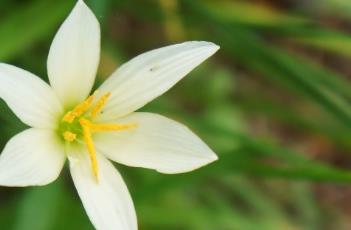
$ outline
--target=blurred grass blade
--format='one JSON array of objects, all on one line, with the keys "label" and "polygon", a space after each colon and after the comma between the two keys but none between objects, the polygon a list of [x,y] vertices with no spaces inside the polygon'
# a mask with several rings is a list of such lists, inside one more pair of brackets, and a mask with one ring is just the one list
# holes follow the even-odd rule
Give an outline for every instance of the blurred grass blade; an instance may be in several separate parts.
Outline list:
[{"label": "blurred grass blade", "polygon": [[30,229],[40,230],[44,230],[53,229],[57,216],[59,209],[59,204],[62,203],[62,197],[65,192],[63,188],[63,181],[60,180],[50,185],[43,187],[37,187],[29,189],[25,192],[19,207],[18,210],[19,212],[17,216],[16,224],[13,230],[27,230],[30,225]]},{"label": "blurred grass blade", "polygon": [[286,38],[321,49],[326,50],[351,57],[351,36],[347,34],[320,26],[318,21],[314,21],[290,12],[279,11],[264,4],[253,4],[248,2],[232,1],[219,1],[215,2],[211,1],[203,1],[205,8],[210,9],[212,15],[218,19],[225,22],[242,28],[251,29],[264,34],[272,34],[279,37]]},{"label": "blurred grass blade", "polygon": [[[282,103],[272,102],[267,99],[263,99],[251,98],[241,98],[241,100],[237,102],[237,104],[247,116],[256,116],[258,115],[270,119],[274,119],[288,126],[310,134],[315,134],[323,136],[323,137],[332,139],[336,143],[346,149],[351,149],[351,144],[349,140],[351,139],[351,132],[343,127],[339,126],[332,122],[327,120],[322,116],[318,116],[315,113],[312,117],[310,114],[302,113],[298,111],[290,106]],[[322,119],[325,122],[321,122]]]},{"label": "blurred grass blade", "polygon": [[247,27],[251,26],[269,28],[290,27],[294,27],[304,25],[310,21],[302,17],[288,14],[283,12],[279,12],[271,8],[266,5],[257,3],[253,4],[249,2],[241,1],[233,1],[202,1],[202,4],[211,9],[212,13],[218,18],[229,23],[235,23]]},{"label": "blurred grass blade", "polygon": [[4,61],[12,58],[21,52],[25,56],[25,51],[38,41],[43,40],[44,36],[49,36],[58,28],[59,24],[69,12],[72,6],[73,0],[63,1],[56,1],[38,0],[27,6],[18,9],[6,17],[1,19],[0,30],[0,60]]},{"label": "blurred grass blade", "polygon": [[[240,63],[263,74],[274,82],[278,82],[291,90],[295,91],[305,98],[309,98],[312,102],[318,104],[327,113],[342,123],[351,130],[351,107],[344,97],[327,83],[331,81],[326,82],[327,76],[313,66],[281,49],[268,44],[263,41],[249,31],[241,28],[235,28],[213,16],[209,10],[203,8],[195,1],[185,1],[186,5],[191,7],[192,12],[200,14],[202,19],[205,13],[208,21],[207,25],[212,25],[217,33],[216,42],[222,45],[223,51],[235,59]],[[199,26],[205,24],[201,21]],[[211,19],[208,15],[212,15]]]}]

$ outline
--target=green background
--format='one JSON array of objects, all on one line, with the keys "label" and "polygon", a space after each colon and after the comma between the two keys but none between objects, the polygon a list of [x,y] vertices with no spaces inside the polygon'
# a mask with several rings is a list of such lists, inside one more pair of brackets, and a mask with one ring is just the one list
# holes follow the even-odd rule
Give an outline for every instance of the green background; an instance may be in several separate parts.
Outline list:
[{"label": "green background", "polygon": [[[220,45],[222,49],[168,92],[140,110],[163,114],[185,124],[197,133],[219,156],[219,161],[191,173],[176,175],[164,175],[148,170],[117,165],[130,189],[137,211],[140,229],[147,230],[224,230],[337,229],[351,229],[351,191],[350,153],[351,145],[351,86],[349,79],[351,72],[350,62],[351,52],[351,2],[347,0],[276,1],[272,0],[233,1],[169,0],[92,0],[86,1],[99,19],[102,29],[102,56],[97,82],[97,86],[121,64],[136,55],[152,49],[186,40],[208,40]],[[50,44],[59,26],[74,6],[74,0],[32,0],[28,1],[12,0],[0,0],[0,61],[19,66],[36,74],[46,80],[46,60]],[[47,187],[23,188],[0,188],[0,229],[12,230],[68,230],[93,229],[80,202],[66,167],[57,181]],[[0,150],[14,134],[26,129],[4,103],[0,100]]]}]

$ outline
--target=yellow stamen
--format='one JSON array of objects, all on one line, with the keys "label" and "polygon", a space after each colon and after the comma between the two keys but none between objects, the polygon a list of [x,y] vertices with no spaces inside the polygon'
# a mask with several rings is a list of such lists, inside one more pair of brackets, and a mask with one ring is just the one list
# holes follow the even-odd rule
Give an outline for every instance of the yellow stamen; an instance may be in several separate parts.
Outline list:
[{"label": "yellow stamen", "polygon": [[111,93],[106,93],[108,94],[103,95],[96,104],[94,108],[92,110],[92,117],[95,118],[104,106],[106,103],[108,99],[111,95]]},{"label": "yellow stamen", "polygon": [[92,130],[90,131],[96,132],[113,131],[117,131],[126,130],[128,129],[137,127],[137,125],[135,124],[95,124],[89,121],[88,120],[86,125]]},{"label": "yellow stamen", "polygon": [[[90,157],[92,171],[95,178],[98,183],[99,180],[97,155],[96,151],[92,137],[92,134],[96,132],[115,131],[125,130],[137,127],[137,124],[95,124],[86,118],[95,118],[100,112],[105,105],[108,99],[111,95],[111,92],[104,95],[98,100],[94,106],[91,111],[91,116],[85,117],[86,112],[90,110],[94,99],[95,92],[93,95],[89,96],[86,100],[79,104],[72,110],[67,113],[63,118],[63,122],[72,123],[72,127],[68,128],[66,123],[64,127],[68,129],[63,134],[64,141],[72,142],[78,139],[82,135]],[[68,130],[77,130],[76,123],[73,123],[76,119],[78,121],[81,128],[81,132],[78,126],[78,134]]]},{"label": "yellow stamen", "polygon": [[76,141],[77,136],[78,135],[69,131],[66,131],[63,135],[63,136],[66,141],[73,142],[75,139]]},{"label": "yellow stamen", "polygon": [[82,117],[79,121],[82,127],[83,131],[83,137],[87,148],[89,153],[92,169],[94,177],[95,177],[97,182],[99,181],[98,174],[98,164],[97,160],[95,147],[92,138],[91,131],[88,125],[86,124],[90,123],[89,121],[83,118]]},{"label": "yellow stamen", "polygon": [[94,95],[91,95],[84,101],[76,106],[73,110],[68,112],[63,118],[63,121],[70,123],[71,123],[75,120],[74,119],[80,116],[87,111],[90,107],[94,99]]}]

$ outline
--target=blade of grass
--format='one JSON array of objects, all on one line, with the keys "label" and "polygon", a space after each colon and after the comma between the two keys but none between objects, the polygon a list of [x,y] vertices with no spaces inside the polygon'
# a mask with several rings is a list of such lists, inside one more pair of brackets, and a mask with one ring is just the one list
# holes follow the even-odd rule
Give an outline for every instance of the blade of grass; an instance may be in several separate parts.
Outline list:
[{"label": "blade of grass", "polygon": [[43,40],[44,37],[48,36],[57,29],[59,24],[64,18],[72,6],[74,0],[64,1],[54,1],[38,0],[33,3],[18,9],[13,13],[2,19],[0,26],[0,61],[8,60],[20,53],[22,53],[38,41]]},{"label": "blade of grass", "polygon": [[[212,24],[214,30],[218,33],[216,37],[216,42],[222,45],[223,51],[235,59],[240,63],[263,74],[274,82],[278,82],[291,90],[299,93],[304,97],[309,99],[323,108],[324,112],[328,113],[338,121],[340,121],[351,130],[351,108],[346,100],[336,91],[332,89],[321,80],[324,75],[319,74],[314,68],[290,54],[281,49],[275,47],[264,42],[248,31],[234,28],[215,18],[211,18],[206,14],[208,21],[207,26]],[[193,15],[203,13],[208,11],[201,12],[201,5],[194,3],[197,1],[183,1],[192,8]],[[196,24],[199,26],[204,25],[203,20],[200,24]],[[202,16],[197,17],[202,18]]]}]

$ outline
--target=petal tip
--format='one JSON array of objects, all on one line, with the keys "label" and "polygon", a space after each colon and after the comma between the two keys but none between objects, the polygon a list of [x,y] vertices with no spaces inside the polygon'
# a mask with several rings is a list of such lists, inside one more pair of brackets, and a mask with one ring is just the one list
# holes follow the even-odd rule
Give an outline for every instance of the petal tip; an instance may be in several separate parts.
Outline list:
[{"label": "petal tip", "polygon": [[214,152],[211,158],[210,157],[211,161],[212,162],[219,160],[218,154],[217,156]]},{"label": "petal tip", "polygon": [[200,47],[201,46],[207,47],[212,49],[217,50],[221,47],[220,46],[212,42],[206,41],[195,41],[193,42],[199,43]]},{"label": "petal tip", "polygon": [[213,46],[215,51],[218,51],[220,48],[220,46],[214,43],[212,43],[212,47]]},{"label": "petal tip", "polygon": [[[72,12],[76,12],[77,10],[77,14],[79,11],[79,14],[84,15],[84,14],[89,15],[94,17],[92,18],[96,18],[94,14],[88,5],[82,0],[78,0],[73,9]],[[96,20],[97,22],[97,19]]]},{"label": "petal tip", "polygon": [[83,7],[88,7],[89,8],[83,0],[78,0],[76,4],[76,5],[85,6]]},{"label": "petal tip", "polygon": [[208,56],[210,56],[217,52],[220,48],[220,46],[212,42],[204,41],[193,41],[192,43],[196,44],[196,46],[207,51]]},{"label": "petal tip", "polygon": [[210,42],[208,42],[208,47],[212,52],[213,54],[217,52],[220,48],[220,46],[214,43]]},{"label": "petal tip", "polygon": [[205,162],[204,166],[212,163],[218,160],[219,158],[212,150],[211,153],[207,157],[206,164]]},{"label": "petal tip", "polygon": [[208,165],[218,160],[219,160],[219,158],[217,154],[215,154],[211,149],[209,153],[208,151],[208,155],[204,158],[202,164],[198,167],[200,168]]}]

